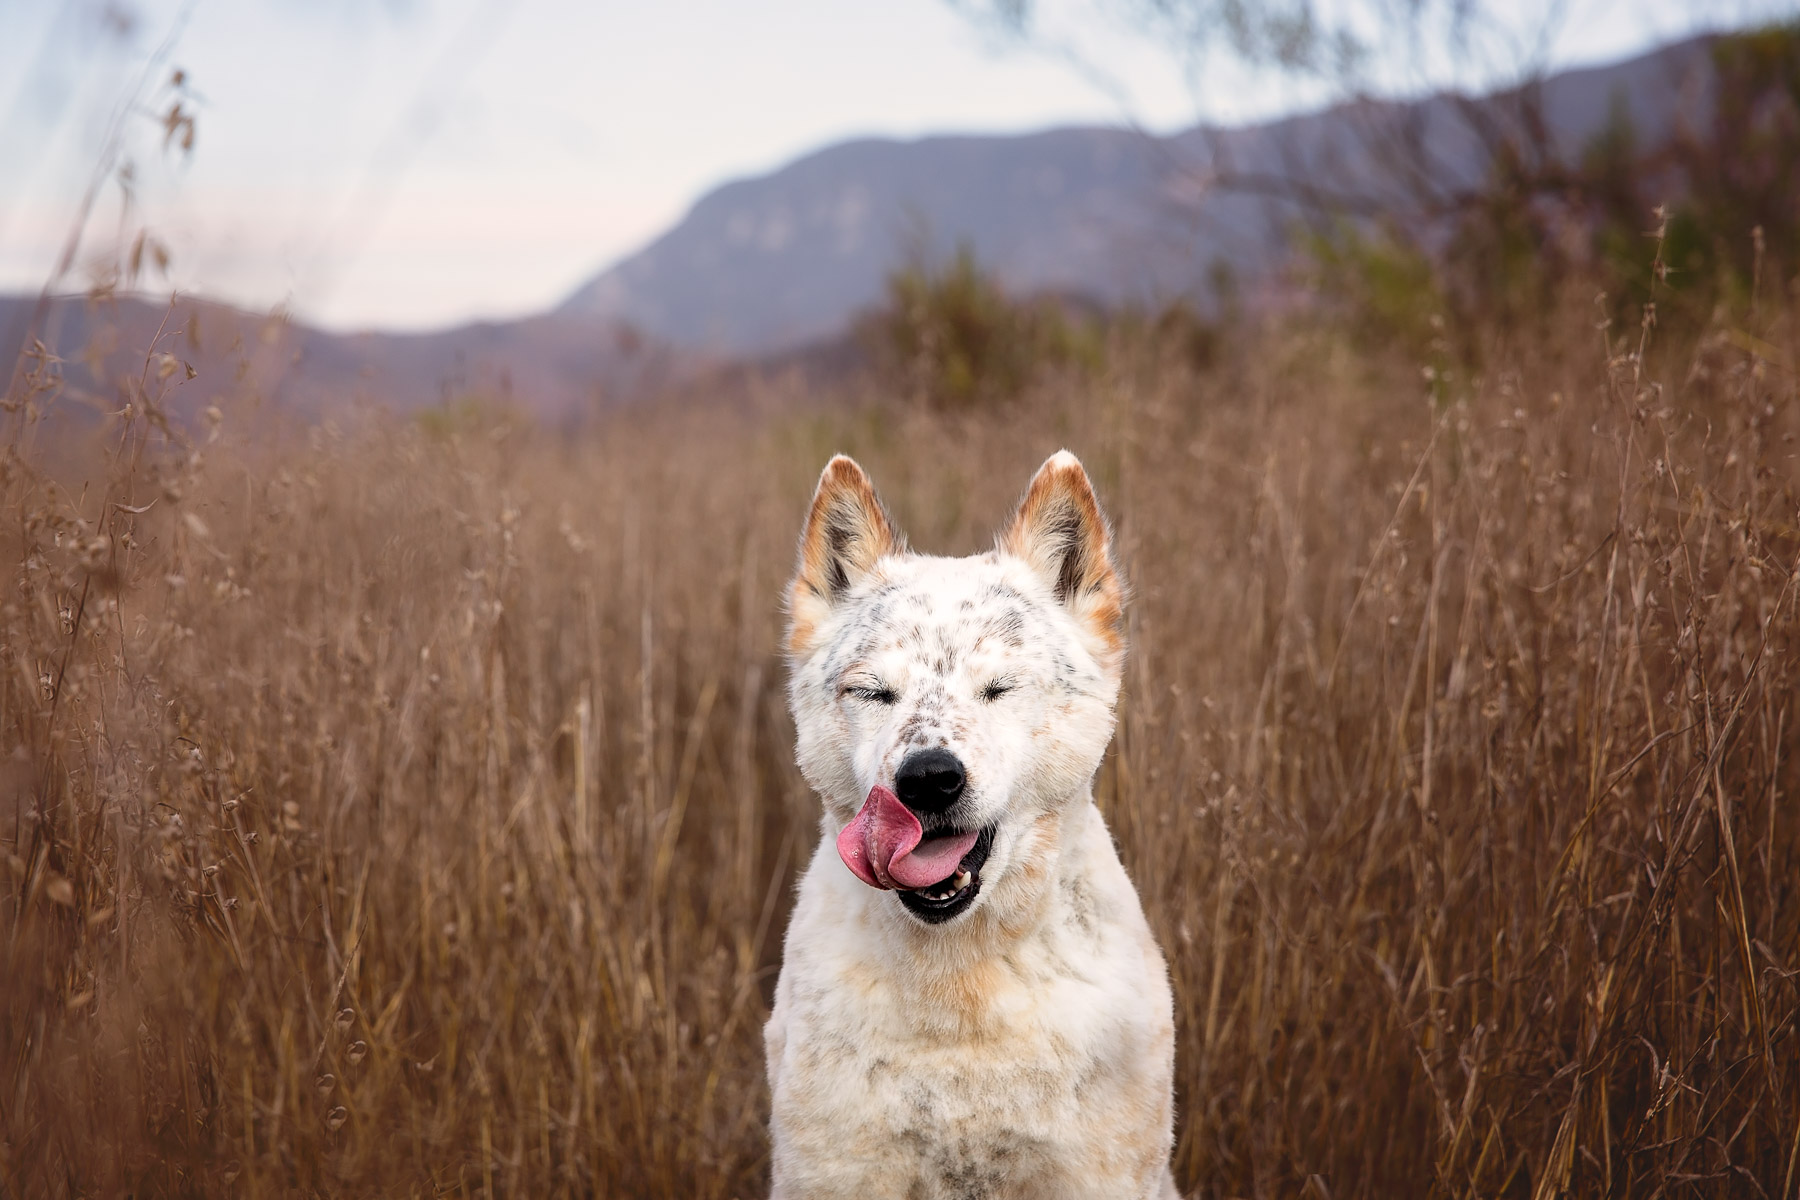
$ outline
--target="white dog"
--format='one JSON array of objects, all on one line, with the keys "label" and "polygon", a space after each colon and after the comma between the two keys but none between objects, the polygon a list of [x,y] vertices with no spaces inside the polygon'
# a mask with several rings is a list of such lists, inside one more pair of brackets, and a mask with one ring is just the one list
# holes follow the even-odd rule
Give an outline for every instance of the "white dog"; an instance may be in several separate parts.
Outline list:
[{"label": "white dog", "polygon": [[1122,585],[1111,560],[1107,528],[1082,465],[1065,451],[1045,462],[993,552],[955,560],[910,553],[858,464],[840,455],[825,467],[810,510],[790,597],[790,692],[800,768],[824,801],[821,842],[801,882],[765,1042],[772,1100],[774,1198],[1175,1198],[1171,1174],[1173,1025],[1167,969],[1090,791],[1111,734],[1123,655]]}]

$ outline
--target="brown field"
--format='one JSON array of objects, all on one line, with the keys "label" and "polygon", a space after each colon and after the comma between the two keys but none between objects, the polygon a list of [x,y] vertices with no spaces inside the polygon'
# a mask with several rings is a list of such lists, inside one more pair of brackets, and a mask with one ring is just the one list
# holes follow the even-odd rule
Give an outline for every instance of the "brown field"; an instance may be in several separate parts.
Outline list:
[{"label": "brown field", "polygon": [[1800,529],[1800,337],[1785,313],[1684,338],[1597,328],[1590,290],[1524,334],[1484,337],[1481,372],[1426,383],[1415,360],[1313,323],[1246,333],[1204,372],[1151,344],[1120,340],[1096,371],[1046,377],[1018,404],[947,416],[872,396],[820,397],[775,380],[745,403],[625,415],[568,439],[495,417],[415,424],[368,418],[278,436],[248,433],[230,410],[181,448],[134,409],[95,444],[34,451],[23,413],[12,415],[0,550],[14,575],[0,618],[0,856],[0,1195],[573,1195],[757,1197],[768,1178],[760,1040],[794,874],[817,838],[815,802],[792,766],[777,604],[815,473],[835,449],[860,457],[919,548],[950,552],[981,547],[1043,456],[1064,444],[1084,456],[1116,525],[1135,600],[1118,736],[1095,787],[1172,965],[1179,1014],[1177,1179],[1199,1197],[1795,1196],[1800,1138]]}]

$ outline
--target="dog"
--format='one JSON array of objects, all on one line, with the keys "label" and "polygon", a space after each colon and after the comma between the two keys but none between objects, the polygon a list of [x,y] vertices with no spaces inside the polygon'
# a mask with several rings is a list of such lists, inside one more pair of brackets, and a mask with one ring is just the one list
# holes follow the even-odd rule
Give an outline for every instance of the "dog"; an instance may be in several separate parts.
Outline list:
[{"label": "dog", "polygon": [[1066,450],[1046,460],[992,551],[959,559],[911,553],[857,463],[838,455],[824,469],[811,504],[788,597],[789,694],[801,771],[823,801],[820,842],[800,882],[764,1041],[770,1089],[773,1199],[1176,1198],[1172,1173],[1174,1024],[1168,970],[1091,793],[1091,782],[1111,738],[1124,653],[1123,583],[1112,559],[1110,534],[1084,467]]}]

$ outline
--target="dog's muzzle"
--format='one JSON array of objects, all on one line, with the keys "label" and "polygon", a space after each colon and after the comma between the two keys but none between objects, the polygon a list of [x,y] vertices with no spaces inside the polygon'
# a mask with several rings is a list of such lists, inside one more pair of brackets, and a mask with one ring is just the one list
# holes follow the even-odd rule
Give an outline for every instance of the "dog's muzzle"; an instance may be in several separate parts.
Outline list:
[{"label": "dog's muzzle", "polygon": [[857,815],[836,839],[840,857],[857,877],[872,887],[896,891],[908,911],[928,923],[944,922],[967,908],[979,890],[979,872],[992,847],[993,827],[967,832],[955,831],[927,837],[917,815],[890,790],[876,784]]}]

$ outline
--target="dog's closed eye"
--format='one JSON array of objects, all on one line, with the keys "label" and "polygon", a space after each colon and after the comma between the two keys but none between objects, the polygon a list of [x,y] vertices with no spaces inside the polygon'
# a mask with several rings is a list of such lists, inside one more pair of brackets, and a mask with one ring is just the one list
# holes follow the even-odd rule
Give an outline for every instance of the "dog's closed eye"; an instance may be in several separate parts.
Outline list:
[{"label": "dog's closed eye", "polygon": [[989,683],[979,690],[978,694],[981,700],[991,702],[1014,690],[1016,685],[1006,680],[997,680]]},{"label": "dog's closed eye", "polygon": [[898,696],[893,689],[882,684],[851,684],[843,687],[839,695],[872,703],[891,705],[897,702]]}]

